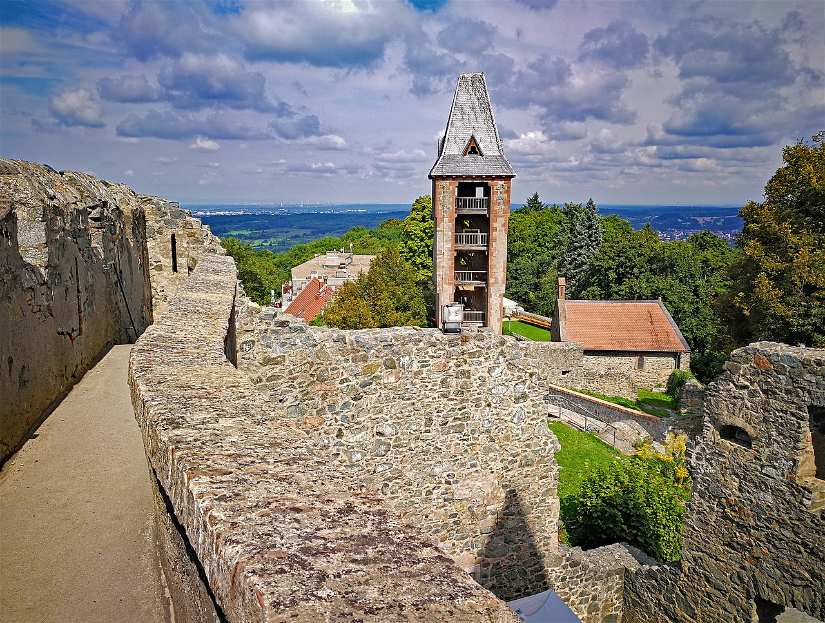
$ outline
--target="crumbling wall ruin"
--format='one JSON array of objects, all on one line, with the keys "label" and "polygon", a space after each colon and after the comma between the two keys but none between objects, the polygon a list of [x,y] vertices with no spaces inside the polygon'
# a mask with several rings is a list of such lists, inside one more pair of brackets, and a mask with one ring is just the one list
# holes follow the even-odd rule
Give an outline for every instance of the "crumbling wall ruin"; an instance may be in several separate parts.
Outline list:
[{"label": "crumbling wall ruin", "polygon": [[168,201],[157,197],[142,197],[141,202],[146,215],[146,235],[150,268],[153,311],[156,318],[163,314],[175,292],[195,268],[200,257],[206,254],[223,253],[219,239],[212,234],[208,226],[203,224],[177,203]]},{"label": "crumbling wall ruin", "polygon": [[[166,306],[167,302],[204,254],[222,253],[219,241],[208,228],[177,205],[156,197],[141,196],[124,184],[114,184],[80,172],[56,171],[45,165],[0,159],[0,353],[2,357],[0,416],[0,463],[10,455],[90,367],[115,343],[133,342]],[[173,262],[172,234],[175,238],[176,254]]]},{"label": "crumbling wall ruin", "polygon": [[812,440],[816,409],[825,405],[825,351],[770,343],[756,343],[733,352],[723,374],[708,387],[703,405],[704,419],[701,431],[687,457],[693,480],[693,494],[689,504],[684,533],[683,556],[679,565],[646,566],[628,575],[625,592],[627,621],[640,623],[657,619],[681,623],[720,623],[730,621],[767,621],[788,606],[825,621],[825,481],[809,468],[815,450]]},{"label": "crumbling wall ruin", "polygon": [[9,456],[77,380],[114,344],[135,341],[152,319],[144,218],[135,193],[126,186],[110,184],[83,173],[57,172],[45,166],[18,161],[2,160],[0,164],[0,348],[3,358],[0,387],[0,462]]}]

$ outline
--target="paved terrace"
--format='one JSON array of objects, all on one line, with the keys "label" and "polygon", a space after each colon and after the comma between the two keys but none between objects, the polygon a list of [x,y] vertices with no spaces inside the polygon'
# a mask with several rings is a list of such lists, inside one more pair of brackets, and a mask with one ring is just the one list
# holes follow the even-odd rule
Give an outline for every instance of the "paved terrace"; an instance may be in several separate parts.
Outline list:
[{"label": "paved terrace", "polygon": [[134,418],[126,380],[130,346],[116,346],[80,381],[20,451],[7,462],[0,473],[0,620],[18,623],[84,622],[111,623],[130,621],[157,623],[170,620],[154,543],[152,490],[142,442]]},{"label": "paved terrace", "polygon": [[205,577],[224,615],[231,622],[284,621],[518,621],[505,604],[479,585],[415,528],[402,524],[378,497],[313,449],[305,434],[272,414],[272,406],[225,357],[225,341],[234,304],[236,273],[230,257],[205,256],[159,322],[148,329],[133,350],[130,379],[135,409],[151,464],[203,568]]}]

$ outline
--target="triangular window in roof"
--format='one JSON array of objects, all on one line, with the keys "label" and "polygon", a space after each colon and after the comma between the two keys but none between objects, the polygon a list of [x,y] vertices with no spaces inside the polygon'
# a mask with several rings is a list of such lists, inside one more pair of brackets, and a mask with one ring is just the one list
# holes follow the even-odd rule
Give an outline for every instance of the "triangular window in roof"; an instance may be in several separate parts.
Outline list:
[{"label": "triangular window in roof", "polygon": [[463,155],[475,155],[484,156],[474,136],[471,136],[464,150]]}]

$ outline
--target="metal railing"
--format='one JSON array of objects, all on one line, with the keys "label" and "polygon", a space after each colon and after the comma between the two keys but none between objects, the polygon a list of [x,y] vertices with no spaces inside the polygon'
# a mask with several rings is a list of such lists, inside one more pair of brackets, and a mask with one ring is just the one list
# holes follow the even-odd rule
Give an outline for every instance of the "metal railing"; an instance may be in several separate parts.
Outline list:
[{"label": "metal railing", "polygon": [[486,283],[487,279],[487,271],[455,271],[455,278],[457,282],[473,282]]},{"label": "metal railing", "polygon": [[[621,435],[615,427],[592,415],[585,411],[582,413],[574,411],[568,406],[566,407],[559,404],[550,403],[550,416],[554,419],[567,423],[585,432],[594,433],[597,437],[617,448],[617,433],[619,434],[619,438],[622,439]],[[566,413],[564,418],[561,414],[561,409],[565,409]]]},{"label": "metal railing", "polygon": [[480,198],[476,197],[456,197],[456,207],[459,212],[463,211],[466,212],[470,211],[475,212],[486,212],[488,210],[489,198],[484,197]]},{"label": "metal railing", "polygon": [[455,242],[456,246],[487,246],[488,233],[475,232],[473,233],[459,233],[455,234]]},{"label": "metal railing", "polygon": [[463,312],[463,316],[464,322],[481,323],[485,321],[485,311],[469,310],[465,309]]}]

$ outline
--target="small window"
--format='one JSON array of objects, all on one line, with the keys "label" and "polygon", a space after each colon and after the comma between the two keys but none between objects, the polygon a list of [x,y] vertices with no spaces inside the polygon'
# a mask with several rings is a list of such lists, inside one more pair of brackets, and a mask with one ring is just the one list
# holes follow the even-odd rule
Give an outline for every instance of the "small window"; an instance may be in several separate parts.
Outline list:
[{"label": "small window", "polygon": [[471,136],[464,151],[464,155],[483,155],[474,136]]},{"label": "small window", "polygon": [[810,429],[816,470],[815,477],[818,479],[825,480],[825,407],[821,406],[809,406],[808,408]]},{"label": "small window", "polygon": [[752,442],[751,437],[747,431],[737,426],[728,424],[719,427],[719,433],[721,438],[730,442],[750,449],[752,446]]},{"label": "small window", "polygon": [[645,365],[645,357],[641,355],[637,357],[636,362],[636,369],[641,370],[643,370]]}]

